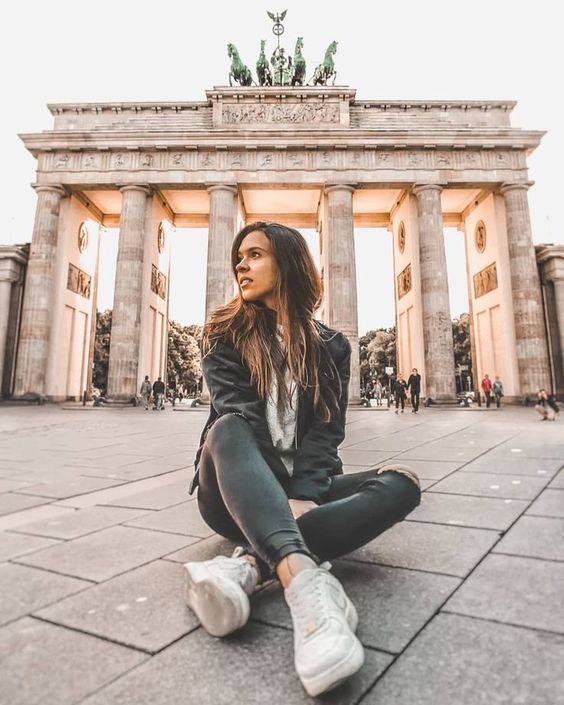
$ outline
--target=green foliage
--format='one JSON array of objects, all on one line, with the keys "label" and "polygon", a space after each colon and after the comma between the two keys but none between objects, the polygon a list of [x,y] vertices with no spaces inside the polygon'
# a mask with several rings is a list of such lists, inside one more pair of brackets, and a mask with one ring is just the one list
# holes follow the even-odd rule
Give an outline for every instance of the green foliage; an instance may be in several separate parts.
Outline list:
[{"label": "green foliage", "polygon": [[365,379],[375,373],[377,376],[383,375],[385,366],[391,366],[396,368],[396,336],[395,327],[389,328],[382,328],[375,330],[371,330],[359,339],[360,357],[360,373],[361,379]]},{"label": "green foliage", "polygon": [[[185,326],[169,320],[167,372],[168,380],[174,380],[190,389],[196,386],[201,376],[201,357],[199,343],[202,332],[202,326],[196,325]],[[94,345],[94,357],[93,386],[102,391],[107,391],[107,384],[111,331],[112,310],[97,311],[96,322],[96,333]]]},{"label": "green foliage", "polygon": [[458,365],[467,365],[470,371],[472,365],[471,356],[470,334],[469,325],[469,313],[463,313],[460,317],[452,321],[453,340],[454,350],[455,365],[458,369]]},{"label": "green foliage", "polygon": [[199,343],[202,332],[202,326],[194,325],[184,326],[174,321],[169,321],[168,344],[167,375],[169,381],[176,380],[178,384],[182,384],[187,390],[196,386],[202,374],[201,369],[201,355]]},{"label": "green foliage", "polygon": [[96,328],[94,345],[93,368],[93,386],[103,392],[107,391],[107,383],[110,343],[112,314],[111,309],[104,311],[97,311],[96,316]]}]

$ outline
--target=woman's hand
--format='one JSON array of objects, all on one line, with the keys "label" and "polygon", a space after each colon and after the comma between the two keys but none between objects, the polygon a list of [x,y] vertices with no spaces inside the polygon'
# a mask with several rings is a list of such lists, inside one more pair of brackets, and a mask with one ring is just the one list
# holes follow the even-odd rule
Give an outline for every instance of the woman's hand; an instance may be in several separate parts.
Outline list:
[{"label": "woman's hand", "polygon": [[294,518],[297,519],[302,515],[315,508],[318,506],[315,502],[309,500],[305,500],[289,499],[289,504]]}]

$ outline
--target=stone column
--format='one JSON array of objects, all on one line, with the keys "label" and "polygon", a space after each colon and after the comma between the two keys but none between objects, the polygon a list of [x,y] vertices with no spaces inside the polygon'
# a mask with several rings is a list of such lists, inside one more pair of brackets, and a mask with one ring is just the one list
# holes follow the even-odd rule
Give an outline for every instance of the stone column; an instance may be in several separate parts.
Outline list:
[{"label": "stone column", "polygon": [[32,240],[26,279],[19,342],[15,389],[13,394],[18,397],[28,394],[44,395],[49,346],[56,262],[59,217],[61,200],[66,193],[61,186],[52,186],[38,185],[34,187],[38,196]]},{"label": "stone column", "polygon": [[540,284],[532,236],[527,194],[531,182],[502,184],[499,192],[504,198],[505,203],[507,235],[515,327],[516,345],[520,391],[522,395],[536,395],[539,389],[550,385],[550,371]]},{"label": "stone column", "polygon": [[12,283],[11,279],[0,279],[0,391],[3,387],[3,374],[5,357],[10,313],[10,307]]},{"label": "stone column", "polygon": [[351,374],[349,390],[349,402],[354,403],[360,402],[360,382],[358,330],[357,292],[353,212],[353,185],[331,185],[326,188],[327,203],[324,244],[326,251],[324,278],[326,322],[347,336],[352,347],[351,364]]},{"label": "stone column", "polygon": [[208,248],[207,261],[206,302],[206,320],[215,309],[224,304],[234,296],[234,280],[231,268],[231,248],[237,225],[237,206],[235,198],[237,191],[236,187],[224,184],[217,184],[209,187],[210,201]]},{"label": "stone column", "polygon": [[146,186],[128,185],[121,188],[122,196],[122,203],[112,319],[108,379],[108,396],[113,399],[129,400],[137,394],[138,370],[140,343],[140,331],[143,279],[144,242],[146,221],[147,197],[151,190]]},{"label": "stone column", "polygon": [[426,386],[425,396],[437,401],[453,399],[456,392],[453,343],[443,226],[440,195],[443,187],[436,184],[414,184],[413,192],[417,199],[417,205],[419,236],[419,249],[421,280],[421,300],[424,342]]},{"label": "stone column", "polygon": [[564,279],[554,279],[553,281],[555,301],[556,315],[558,330],[559,334],[560,350],[562,358],[561,358],[564,362]]}]

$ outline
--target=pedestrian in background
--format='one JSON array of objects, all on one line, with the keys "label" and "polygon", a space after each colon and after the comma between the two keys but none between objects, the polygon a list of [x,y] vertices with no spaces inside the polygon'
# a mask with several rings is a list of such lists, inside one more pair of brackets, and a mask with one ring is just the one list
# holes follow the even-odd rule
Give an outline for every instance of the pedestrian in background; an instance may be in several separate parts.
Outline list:
[{"label": "pedestrian in background", "polygon": [[381,406],[382,404],[382,398],[383,388],[381,383],[379,379],[375,379],[377,380],[374,380],[374,397],[377,406]]},{"label": "pedestrian in background", "polygon": [[496,404],[496,408],[500,408],[501,399],[503,396],[503,385],[501,381],[499,376],[496,376],[492,388]]},{"label": "pedestrian in background", "polygon": [[395,405],[396,407],[395,413],[398,414],[398,409],[401,403],[401,413],[404,413],[405,403],[406,396],[407,384],[403,377],[403,375],[399,374],[394,386]]},{"label": "pedestrian in background", "polygon": [[411,401],[412,407],[412,413],[417,413],[419,409],[421,386],[421,376],[418,372],[416,368],[413,368],[410,376],[408,379],[407,386],[410,392]]},{"label": "pedestrian in background", "polygon": [[538,395],[538,402],[535,408],[541,416],[541,420],[549,420],[556,421],[556,416],[560,410],[553,395],[546,390],[540,389]]},{"label": "pedestrian in background", "polygon": [[144,380],[141,385],[140,392],[144,405],[145,410],[149,409],[152,387],[148,375],[146,375]]},{"label": "pedestrian in background", "polygon": [[165,386],[160,376],[153,384],[153,394],[155,403],[154,404],[153,410],[164,410],[164,402]]},{"label": "pedestrian in background", "polygon": [[491,403],[492,386],[492,382],[488,374],[485,374],[483,379],[481,383],[481,387],[484,393],[486,401],[486,407],[489,408]]}]

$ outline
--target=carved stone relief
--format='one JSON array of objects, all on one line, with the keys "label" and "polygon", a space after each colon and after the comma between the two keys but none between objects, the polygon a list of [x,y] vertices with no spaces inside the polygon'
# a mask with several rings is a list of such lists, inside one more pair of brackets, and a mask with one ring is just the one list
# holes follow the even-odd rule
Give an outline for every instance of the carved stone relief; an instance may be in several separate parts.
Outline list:
[{"label": "carved stone relief", "polygon": [[296,103],[292,104],[224,105],[222,109],[222,123],[227,124],[240,124],[244,123],[251,124],[302,124],[339,123],[340,118],[338,105]]},{"label": "carved stone relief", "polygon": [[71,263],[69,262],[67,282],[67,289],[88,299],[90,298],[91,286],[91,276]]},{"label": "carved stone relief", "polygon": [[81,254],[87,249],[89,240],[89,233],[88,228],[85,222],[82,222],[79,227],[78,232],[77,242],[79,251]]},{"label": "carved stone relief", "polygon": [[152,265],[151,280],[151,290],[161,298],[161,299],[166,300],[166,276],[161,272],[158,269],[155,265]]},{"label": "carved stone relief", "polygon": [[403,221],[401,221],[399,226],[398,233],[398,246],[400,253],[403,253],[405,248],[406,239],[405,226]]},{"label": "carved stone relief", "polygon": [[475,299],[497,288],[498,287],[496,263],[494,262],[473,276]]},{"label": "carved stone relief", "polygon": [[165,248],[166,240],[166,236],[164,223],[161,221],[158,226],[157,239],[157,248],[159,253],[162,253]]},{"label": "carved stone relief", "polygon": [[408,264],[397,277],[398,295],[398,299],[400,299],[411,290],[412,286],[411,264]]},{"label": "carved stone relief", "polygon": [[476,224],[474,236],[475,238],[475,245],[476,249],[479,253],[483,253],[485,249],[486,245],[487,237],[486,227],[483,221],[479,220]]}]

